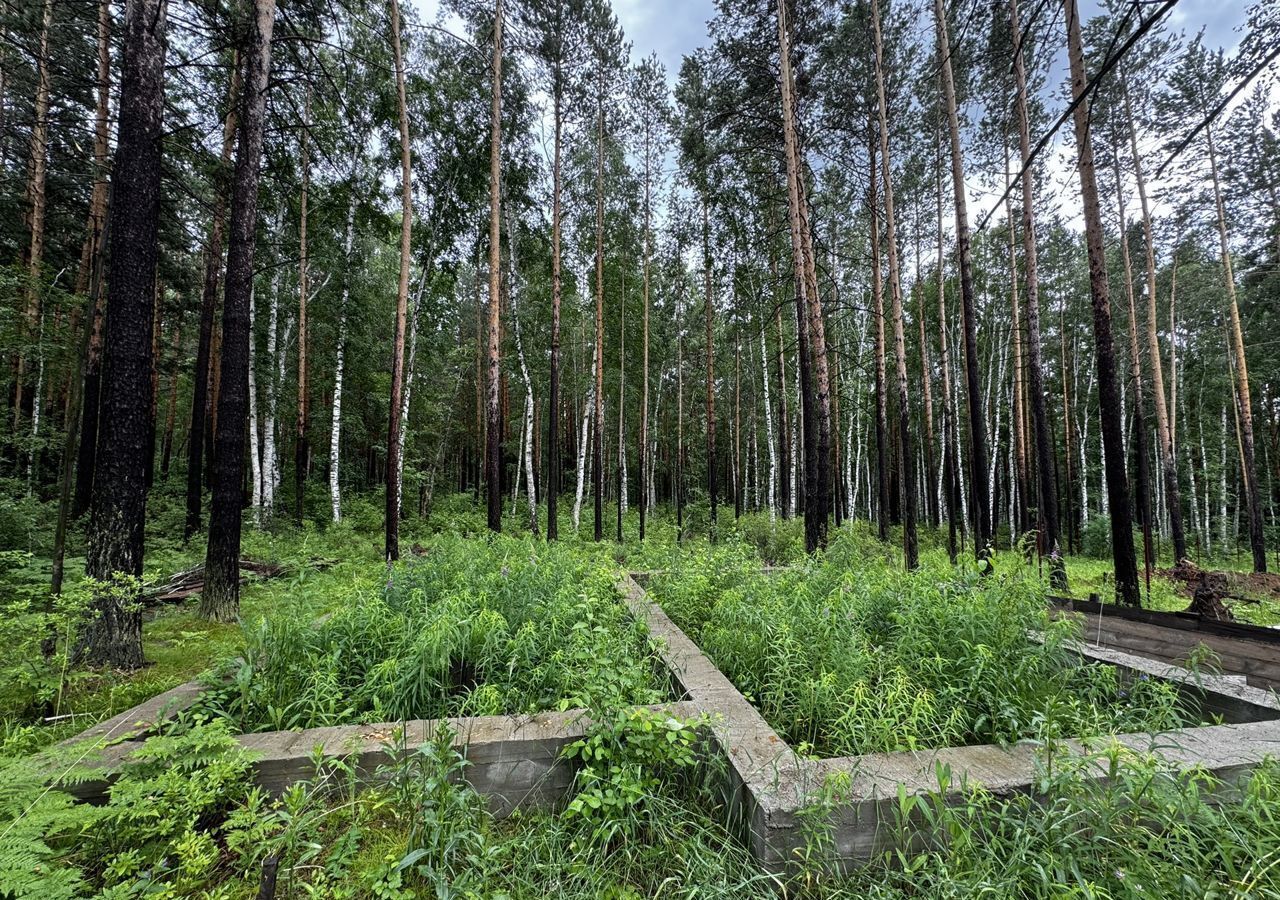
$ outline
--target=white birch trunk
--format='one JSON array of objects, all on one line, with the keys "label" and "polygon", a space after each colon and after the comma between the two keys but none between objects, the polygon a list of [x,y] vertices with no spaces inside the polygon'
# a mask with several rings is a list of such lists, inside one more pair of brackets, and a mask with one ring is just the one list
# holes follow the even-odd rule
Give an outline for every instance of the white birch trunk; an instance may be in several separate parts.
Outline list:
[{"label": "white birch trunk", "polygon": [[252,515],[255,528],[262,528],[262,463],[258,417],[256,380],[255,301],[256,291],[251,288],[249,300],[248,387],[250,456],[252,484]]},{"label": "white birch trunk", "polygon": [[354,188],[354,170],[353,166],[353,183],[347,211],[343,240],[344,276],[340,301],[333,398],[332,402],[329,457],[329,484],[333,522],[341,521],[340,460],[341,434],[341,415],[346,342],[347,338],[347,309],[350,293],[350,278],[351,254],[354,236],[354,217],[356,209],[356,192]]},{"label": "white birch trunk", "polygon": [[594,389],[596,365],[593,352],[592,374],[590,385],[587,394],[580,432],[579,450],[577,465],[577,480],[575,502],[573,510],[573,521],[575,532],[579,529],[580,517],[585,485],[584,476],[589,446],[588,441],[588,430],[591,424],[595,395]]}]

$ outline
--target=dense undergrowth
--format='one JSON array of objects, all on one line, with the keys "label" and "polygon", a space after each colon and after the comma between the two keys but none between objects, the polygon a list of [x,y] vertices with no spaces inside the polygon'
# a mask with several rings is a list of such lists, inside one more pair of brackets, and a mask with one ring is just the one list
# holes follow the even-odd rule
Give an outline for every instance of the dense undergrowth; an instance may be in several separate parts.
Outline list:
[{"label": "dense undergrowth", "polygon": [[894,553],[874,539],[869,530],[856,526],[843,530],[825,555],[796,570],[766,572],[745,546],[723,545],[687,555],[672,570],[654,576],[650,592],[787,740],[803,750],[826,756],[1175,728],[1193,721],[1170,683],[1146,679],[1123,680],[1114,666],[1082,665],[1067,646],[1078,626],[1048,615],[1042,582],[1027,569],[1014,565],[994,577],[982,579],[971,565],[951,566],[941,551],[926,552],[918,572],[905,573]]},{"label": "dense undergrowth", "polygon": [[230,681],[207,694],[203,708],[231,720],[240,730],[269,730],[442,717],[509,714],[573,708],[611,709],[622,705],[655,703],[666,698],[664,672],[642,625],[630,618],[615,589],[616,572],[567,547],[502,536],[480,541],[441,536],[391,571],[384,585],[353,595],[318,624],[292,616],[271,616],[248,630],[242,657],[214,674]]},{"label": "dense undergrowth", "polygon": [[[10,650],[0,661],[0,886],[1,898],[254,898],[274,871],[278,898],[486,898],[803,897],[815,900],[989,897],[1280,897],[1280,763],[1267,763],[1233,786],[1109,744],[1106,733],[1181,725],[1190,715],[1159,681],[1122,682],[1106,667],[1077,667],[1063,646],[1071,627],[1045,617],[1040,573],[1002,553],[992,580],[946,562],[941,534],[923,533],[924,565],[918,575],[901,574],[899,553],[856,523],[837,532],[826,555],[806,561],[799,522],[722,515],[714,546],[706,540],[706,509],[690,505],[683,544],[666,512],[650,518],[647,542],[637,543],[634,510],[625,518],[626,544],[571,535],[554,547],[526,538],[489,539],[470,497],[442,498],[431,520],[405,523],[406,561],[388,576],[382,561],[379,504],[357,497],[342,525],[246,532],[245,556],[285,564],[286,576],[245,585],[240,624],[201,623],[190,603],[155,608],[145,624],[149,668],[129,674],[71,666],[68,655],[86,613],[78,584],[50,608],[38,589],[48,574],[38,541],[0,559],[0,583],[6,597],[0,640]],[[644,634],[627,618],[612,587],[617,567],[658,570],[650,589],[795,746],[821,754],[984,741],[1052,740],[1071,734],[1100,735],[1087,762],[1043,754],[1035,796],[996,797],[941,770],[936,795],[898,798],[896,847],[857,872],[835,877],[822,863],[832,847],[824,818],[842,799],[843,783],[819,785],[802,815],[807,840],[786,877],[767,876],[753,862],[720,795],[716,756],[700,753],[695,724],[628,708],[667,693]],[[231,737],[239,729],[590,706],[600,724],[570,751],[580,774],[562,808],[496,819],[463,781],[467,764],[444,734],[381,772],[380,785],[365,785],[349,761],[317,762],[315,777],[272,799],[251,785],[252,758]],[[207,669],[233,680],[143,745],[101,806],[82,804],[48,784],[90,778],[81,750],[47,745]],[[149,580],[198,563],[198,549],[174,542],[176,508],[160,503],[149,529]],[[53,629],[58,650],[45,660],[38,643]],[[1045,634],[1043,645],[1026,641],[1028,629]],[[762,575],[764,565],[796,568]]]},{"label": "dense undergrowth", "polygon": [[[1235,785],[1172,771],[1155,757],[1109,746],[1087,761],[1056,761],[1039,772],[1037,796],[996,797],[976,786],[951,783],[951,773],[940,769],[937,793],[900,799],[888,829],[899,847],[842,877],[822,865],[831,846],[823,821],[840,792],[823,790],[804,813],[810,836],[782,877],[761,873],[735,836],[715,788],[717,770],[697,761],[693,725],[642,712],[617,714],[571,749],[583,762],[570,802],[558,812],[534,811],[497,821],[462,779],[466,766],[446,731],[411,753],[391,739],[400,761],[380,771],[381,784],[363,787],[349,762],[332,761],[273,801],[250,785],[250,760],[219,721],[151,739],[126,767],[105,805],[87,806],[46,788],[47,771],[29,761],[0,763],[0,889],[6,896],[52,900],[77,897],[252,898],[270,874],[280,898],[486,898],[803,897],[817,900],[988,897],[1194,898],[1280,897],[1280,765],[1265,764]],[[70,764],[67,780],[86,776]]]}]

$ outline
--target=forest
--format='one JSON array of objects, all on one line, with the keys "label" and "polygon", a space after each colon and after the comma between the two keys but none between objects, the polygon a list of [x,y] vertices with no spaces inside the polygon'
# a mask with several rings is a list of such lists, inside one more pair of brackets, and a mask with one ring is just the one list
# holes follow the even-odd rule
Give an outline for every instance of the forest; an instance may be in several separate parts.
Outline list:
[{"label": "forest", "polygon": [[1280,2],[1177,0],[185,0],[0,0],[0,352],[7,361],[0,452],[0,898],[141,897],[1280,897],[1280,75]]}]

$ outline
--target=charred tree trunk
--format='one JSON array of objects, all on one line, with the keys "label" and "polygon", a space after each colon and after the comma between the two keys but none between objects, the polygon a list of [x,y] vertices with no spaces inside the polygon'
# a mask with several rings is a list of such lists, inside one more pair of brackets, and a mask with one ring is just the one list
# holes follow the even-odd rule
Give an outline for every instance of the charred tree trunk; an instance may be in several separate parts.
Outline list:
[{"label": "charred tree trunk", "polygon": [[219,287],[221,278],[226,205],[229,186],[224,180],[230,167],[237,126],[237,109],[241,102],[241,72],[238,53],[233,59],[224,126],[218,188],[215,193],[209,240],[205,250],[204,277],[200,311],[199,334],[195,364],[188,449],[186,508],[184,538],[188,539],[201,528],[201,511],[204,476],[205,431],[211,405],[210,384],[213,337]]},{"label": "charred tree trunk", "polygon": [[138,581],[111,587],[116,572],[140,579],[143,565],[146,494],[145,480],[152,327],[158,242],[162,156],[166,9],[164,0],[129,0],[126,10],[117,155],[112,182],[115,196],[128,198],[112,214],[109,230],[110,288],[106,318],[101,432],[88,535],[87,574],[99,584],[94,600],[96,616],[84,632],[80,649],[89,662],[132,670],[144,665]]},{"label": "charred tree trunk", "polygon": [[255,0],[246,62],[244,92],[232,194],[222,328],[222,358],[218,396],[218,426],[215,441],[208,544],[205,567],[206,581],[200,604],[201,616],[214,621],[233,621],[239,613],[239,563],[242,517],[245,445],[247,435],[249,300],[253,287],[258,191],[263,142],[275,0]]}]

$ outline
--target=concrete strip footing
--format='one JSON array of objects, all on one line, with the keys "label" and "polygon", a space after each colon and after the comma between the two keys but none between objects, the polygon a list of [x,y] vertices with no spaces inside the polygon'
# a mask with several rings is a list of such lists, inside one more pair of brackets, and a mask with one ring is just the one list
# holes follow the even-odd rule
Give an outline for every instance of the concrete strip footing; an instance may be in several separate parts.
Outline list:
[{"label": "concrete strip footing", "polygon": [[[828,830],[825,865],[847,869],[899,844],[906,834],[900,826],[900,791],[909,796],[936,795],[941,789],[939,774],[947,771],[946,800],[958,802],[964,785],[979,785],[1000,795],[1032,792],[1050,749],[1031,745],[958,747],[820,759],[800,758],[691,641],[646,595],[635,578],[622,581],[629,606],[666,645],[667,663],[678,675],[692,705],[714,718],[713,735],[729,759],[737,788],[743,835],[761,867],[778,874],[794,866],[808,849],[806,835],[814,823],[813,811],[820,808]],[[1202,675],[1171,664],[1168,656],[1152,659],[1107,646],[1079,643],[1072,647],[1085,661],[1116,665],[1127,678],[1148,677],[1174,682],[1190,703],[1229,724],[1195,727],[1154,734],[1140,733],[1056,744],[1051,753],[1083,760],[1114,741],[1136,752],[1156,752],[1178,767],[1203,769],[1230,783],[1269,757],[1280,755],[1280,705],[1274,693],[1246,684],[1239,677]],[[837,796],[823,791],[827,785],[841,787]],[[1102,761],[1098,761],[1098,778],[1107,777]],[[646,583],[653,573],[637,573]]]}]

